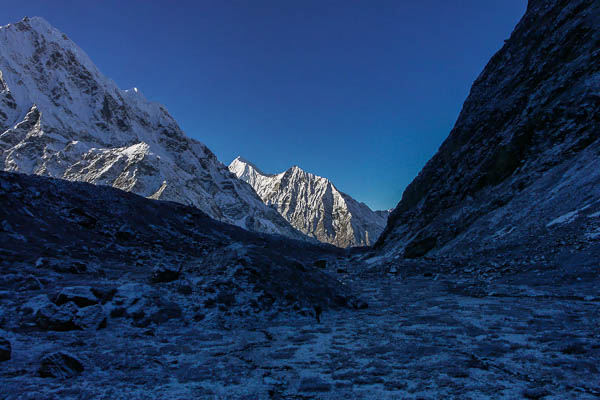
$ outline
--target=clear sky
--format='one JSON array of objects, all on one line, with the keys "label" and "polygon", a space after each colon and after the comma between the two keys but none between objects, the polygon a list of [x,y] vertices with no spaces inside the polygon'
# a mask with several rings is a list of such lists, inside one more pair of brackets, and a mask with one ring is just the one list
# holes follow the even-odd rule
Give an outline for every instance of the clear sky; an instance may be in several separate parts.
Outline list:
[{"label": "clear sky", "polygon": [[527,0],[401,0],[389,1],[317,0],[229,1],[73,0],[0,0],[1,25],[17,21],[26,16],[42,16],[81,46],[103,72],[124,89],[138,87],[148,99],[164,104],[188,135],[206,143],[226,165],[239,154],[252,161],[265,172],[280,172],[293,165],[331,179],[338,188],[375,209],[394,208],[406,187],[449,134],[471,86],[491,56],[499,50],[526,9]]}]

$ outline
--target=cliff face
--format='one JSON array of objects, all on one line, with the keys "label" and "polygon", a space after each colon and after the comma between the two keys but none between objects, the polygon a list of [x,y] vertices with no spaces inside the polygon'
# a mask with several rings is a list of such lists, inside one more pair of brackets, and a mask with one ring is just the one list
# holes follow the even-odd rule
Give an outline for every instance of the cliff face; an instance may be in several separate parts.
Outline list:
[{"label": "cliff face", "polygon": [[580,236],[593,235],[598,221],[594,214],[600,200],[600,144],[600,3],[594,0],[536,0],[529,2],[526,13],[500,51],[493,57],[475,82],[453,129],[436,154],[407,188],[389,219],[387,227],[376,245],[381,250],[410,257],[418,257],[426,254],[475,251],[536,242],[535,237],[551,236],[552,230],[577,222],[577,218],[567,223],[550,223],[562,215],[572,212],[580,216]]}]

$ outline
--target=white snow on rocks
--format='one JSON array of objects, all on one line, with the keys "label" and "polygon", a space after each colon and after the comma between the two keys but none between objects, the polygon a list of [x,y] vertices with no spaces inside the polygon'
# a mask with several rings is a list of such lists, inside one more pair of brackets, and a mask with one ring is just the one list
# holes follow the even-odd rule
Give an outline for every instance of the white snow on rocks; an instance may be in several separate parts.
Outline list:
[{"label": "white snow on rocks", "polygon": [[264,205],[249,185],[235,178],[205,145],[186,136],[162,105],[148,101],[138,89],[122,90],[102,74],[82,49],[42,18],[34,17],[0,27],[0,169],[107,185],[149,197],[194,205],[213,218],[251,230],[281,234],[300,239],[307,238],[294,229],[274,210]]},{"label": "white snow on rocks", "polygon": [[229,166],[230,171],[238,177],[251,185],[259,196],[267,205],[275,207],[284,218],[300,231],[323,242],[329,243],[340,247],[359,246],[367,246],[373,244],[377,239],[385,226],[389,212],[385,211],[372,211],[366,204],[358,202],[348,195],[340,191],[327,179],[307,172],[296,166],[278,174],[266,174],[250,162],[238,156]]}]

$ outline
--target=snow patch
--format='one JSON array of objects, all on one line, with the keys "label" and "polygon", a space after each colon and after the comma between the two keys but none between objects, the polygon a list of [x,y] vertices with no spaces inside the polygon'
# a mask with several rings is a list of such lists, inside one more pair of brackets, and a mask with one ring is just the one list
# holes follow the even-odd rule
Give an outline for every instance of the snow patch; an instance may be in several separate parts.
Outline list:
[{"label": "snow patch", "polygon": [[583,211],[587,209],[592,205],[588,204],[576,210],[567,213],[553,220],[546,225],[546,227],[549,227],[558,224],[564,224],[573,222],[578,216],[580,211]]}]

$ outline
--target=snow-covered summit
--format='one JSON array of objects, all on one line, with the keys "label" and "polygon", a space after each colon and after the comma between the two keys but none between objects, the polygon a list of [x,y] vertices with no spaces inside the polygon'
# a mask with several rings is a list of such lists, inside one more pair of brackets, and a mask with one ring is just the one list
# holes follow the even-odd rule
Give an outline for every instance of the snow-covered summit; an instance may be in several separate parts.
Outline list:
[{"label": "snow-covered summit", "polygon": [[329,243],[342,247],[370,245],[375,241],[385,226],[389,212],[373,211],[365,204],[358,202],[348,195],[338,190],[329,179],[306,172],[296,165],[283,172],[276,174],[265,174],[253,164],[238,156],[229,166],[230,171],[238,177],[251,185],[262,200],[268,205],[276,207],[283,217],[300,231],[323,242]]},{"label": "snow-covered summit", "polygon": [[101,73],[82,49],[42,18],[34,17],[0,27],[0,169],[108,185],[152,198],[170,200],[196,206],[213,218],[252,230],[282,234],[296,238],[305,238],[276,212],[262,203],[249,185],[235,178],[204,144],[187,137],[162,105],[147,100],[138,89],[123,90]]},{"label": "snow-covered summit", "polygon": [[229,166],[230,171],[237,175],[238,177],[241,175],[250,175],[254,173],[257,173],[263,176],[272,176],[272,174],[265,173],[258,168],[255,164],[241,156],[238,156]]}]

